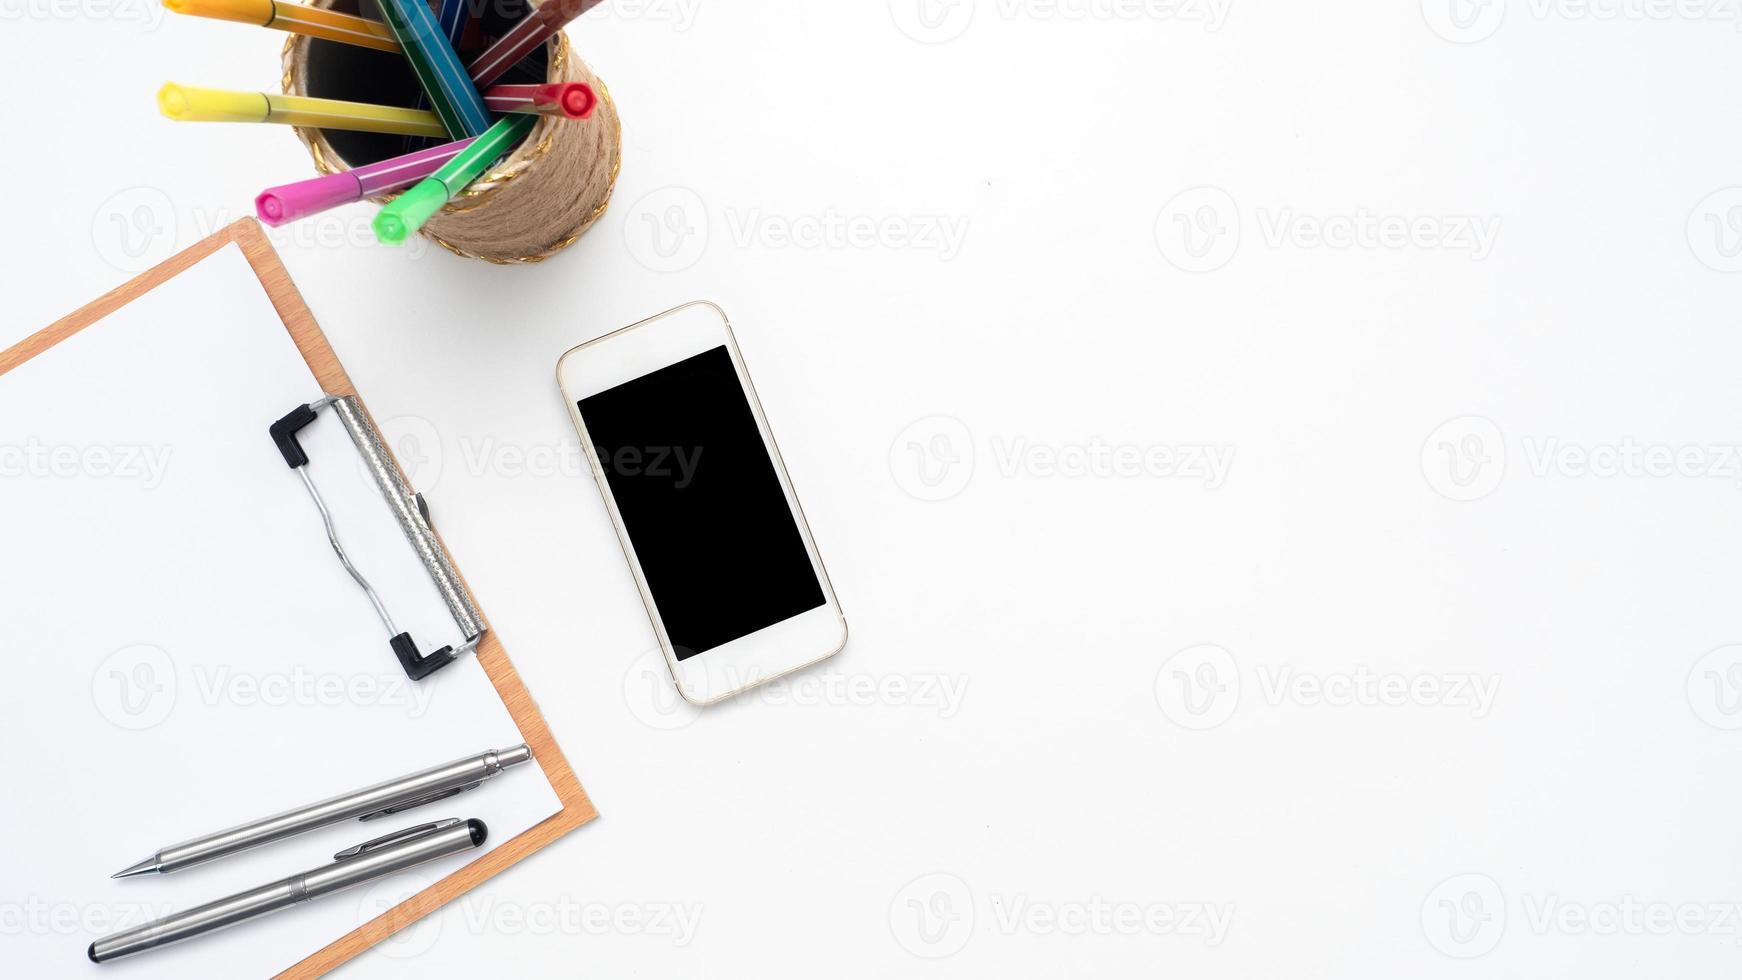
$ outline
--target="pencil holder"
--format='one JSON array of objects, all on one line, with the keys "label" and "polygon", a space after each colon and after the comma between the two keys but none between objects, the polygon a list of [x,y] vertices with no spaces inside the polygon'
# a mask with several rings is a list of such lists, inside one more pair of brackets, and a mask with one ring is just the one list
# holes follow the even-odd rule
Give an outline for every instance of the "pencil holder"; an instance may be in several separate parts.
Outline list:
[{"label": "pencil holder", "polygon": [[[523,142],[429,220],[419,233],[455,254],[501,264],[539,262],[572,243],[605,212],[620,165],[620,124],[614,104],[604,84],[573,54],[565,34],[558,33],[542,51],[547,82],[581,81],[591,86],[600,98],[590,117],[579,121],[542,116]],[[399,55],[295,35],[286,44],[283,57],[283,90],[290,94],[409,106],[421,95],[416,78]],[[408,152],[409,146],[401,136],[294,127],[321,174],[334,173]],[[482,14],[483,30],[498,34],[530,8],[524,0],[490,0]],[[313,0],[314,6],[381,19],[374,0]],[[372,199],[382,204],[397,196],[391,194]]]}]

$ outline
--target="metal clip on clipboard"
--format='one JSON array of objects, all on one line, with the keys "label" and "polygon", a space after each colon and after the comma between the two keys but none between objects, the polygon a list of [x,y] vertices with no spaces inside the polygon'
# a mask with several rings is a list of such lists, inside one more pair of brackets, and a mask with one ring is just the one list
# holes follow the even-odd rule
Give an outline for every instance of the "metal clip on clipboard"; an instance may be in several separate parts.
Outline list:
[{"label": "metal clip on clipboard", "polygon": [[[269,427],[271,435],[287,464],[300,475],[321,516],[330,544],[344,568],[365,592],[387,630],[391,649],[411,680],[421,680],[477,646],[485,630],[481,615],[433,532],[422,496],[410,488],[389,454],[381,436],[353,396],[328,396],[298,407]],[[460,645],[443,647],[427,655],[421,654],[409,633],[399,631],[377,593],[349,559],[339,541],[328,509],[308,471],[309,459],[297,440],[298,432],[316,419],[318,411],[331,406],[364,460],[375,483],[393,511],[406,538],[420,558],[465,639]]]}]

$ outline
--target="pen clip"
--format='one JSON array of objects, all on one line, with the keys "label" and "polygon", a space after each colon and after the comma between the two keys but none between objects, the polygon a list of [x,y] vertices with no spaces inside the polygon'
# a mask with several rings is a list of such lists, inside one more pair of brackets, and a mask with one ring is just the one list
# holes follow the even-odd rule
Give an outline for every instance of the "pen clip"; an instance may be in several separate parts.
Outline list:
[{"label": "pen clip", "polygon": [[334,854],[334,861],[344,861],[356,858],[390,845],[415,840],[457,825],[461,822],[458,818],[449,818],[443,820],[407,828],[393,832],[340,851]]},{"label": "pen clip", "polygon": [[411,800],[394,804],[383,809],[362,815],[359,820],[365,822],[396,814],[403,811],[447,798],[481,786],[480,780]]}]

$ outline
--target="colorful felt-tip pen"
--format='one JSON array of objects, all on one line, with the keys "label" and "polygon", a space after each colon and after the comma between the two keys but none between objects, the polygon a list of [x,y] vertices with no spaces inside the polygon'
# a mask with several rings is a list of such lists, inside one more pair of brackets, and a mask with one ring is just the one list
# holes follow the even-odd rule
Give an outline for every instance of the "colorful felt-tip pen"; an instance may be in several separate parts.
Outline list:
[{"label": "colorful felt-tip pen", "polygon": [[373,223],[378,240],[385,244],[398,245],[414,233],[445,204],[485,171],[493,162],[521,141],[538,121],[534,115],[514,114],[502,117],[481,136],[427,177],[382,208]]},{"label": "colorful felt-tip pen", "polygon": [[431,0],[439,4],[436,14],[438,25],[442,33],[449,41],[456,53],[460,50],[461,41],[468,23],[472,20],[470,0]]},{"label": "colorful felt-tip pen", "polygon": [[471,77],[479,87],[487,86],[501,77],[524,58],[546,42],[566,24],[597,4],[601,0],[545,0],[508,29],[502,36],[475,59],[469,67]]},{"label": "colorful felt-tip pen", "polygon": [[492,86],[483,92],[486,106],[494,112],[530,113],[557,116],[572,119],[583,119],[589,117],[597,102],[597,97],[590,85],[580,82],[534,84],[500,84]]},{"label": "colorful felt-tip pen", "polygon": [[484,105],[479,89],[468,75],[453,46],[442,34],[436,17],[425,0],[379,0],[379,5],[388,26],[400,44],[429,101],[452,139],[480,136],[490,127],[492,117]]},{"label": "colorful felt-tip pen", "polygon": [[303,35],[396,53],[402,50],[387,26],[380,22],[353,15],[281,0],[163,0],[167,9],[180,14],[252,24]]},{"label": "colorful felt-tip pen", "polygon": [[445,130],[436,115],[430,111],[300,96],[214,89],[166,83],[158,93],[159,108],[165,116],[180,121],[209,122],[268,122],[312,127],[419,136],[443,136]]},{"label": "colorful felt-tip pen", "polygon": [[256,199],[257,215],[262,222],[275,227],[331,208],[407,187],[431,175],[443,164],[475,141],[471,138],[448,143],[344,171],[266,189]]}]

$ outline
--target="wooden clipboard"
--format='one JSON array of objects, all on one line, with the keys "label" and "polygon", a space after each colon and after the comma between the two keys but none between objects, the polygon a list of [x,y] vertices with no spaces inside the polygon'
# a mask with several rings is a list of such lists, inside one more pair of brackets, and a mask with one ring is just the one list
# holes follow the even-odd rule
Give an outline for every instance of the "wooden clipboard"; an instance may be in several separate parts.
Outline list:
[{"label": "wooden clipboard", "polygon": [[[562,753],[542,715],[492,630],[486,631],[475,654],[562,804],[560,811],[279,973],[279,979],[319,977],[598,815]],[[238,244],[323,391],[333,395],[358,394],[255,219],[239,220],[1,353],[0,376],[127,304],[232,242]]]}]

